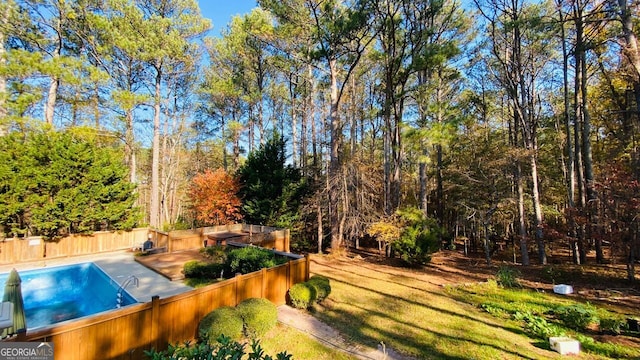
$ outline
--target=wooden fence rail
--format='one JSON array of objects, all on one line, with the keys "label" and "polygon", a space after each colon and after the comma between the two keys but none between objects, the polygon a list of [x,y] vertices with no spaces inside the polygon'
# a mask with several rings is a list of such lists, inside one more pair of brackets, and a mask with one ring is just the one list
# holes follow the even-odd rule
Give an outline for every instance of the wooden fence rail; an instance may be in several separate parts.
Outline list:
[{"label": "wooden fence rail", "polygon": [[285,303],[287,290],[294,284],[308,280],[309,276],[309,256],[305,258],[290,261],[286,264],[244,275],[239,275],[231,279],[163,299],[154,296],[151,302],[130,306],[107,313],[72,321],[62,325],[54,325],[45,329],[30,331],[12,340],[17,341],[52,342],[54,347],[54,359],[69,360],[98,359],[145,359],[144,351],[152,349],[166,349],[168,344],[182,343],[196,338],[199,322],[208,313],[222,306],[234,306],[245,299],[255,297],[267,298],[275,304],[280,305]]},{"label": "wooden fence rail", "polygon": [[155,246],[165,248],[169,252],[174,252],[200,248],[204,244],[207,234],[226,231],[249,233],[250,242],[266,248],[290,252],[290,233],[288,229],[279,229],[263,226],[243,224],[227,225],[186,230],[172,231],[168,233],[146,228],[140,228],[129,231],[105,232],[97,232],[91,235],[73,235],[54,241],[45,241],[42,237],[14,238],[0,240],[0,265],[12,264],[22,262],[38,261],[48,259],[84,255],[129,249],[139,246],[147,240],[150,234]]}]

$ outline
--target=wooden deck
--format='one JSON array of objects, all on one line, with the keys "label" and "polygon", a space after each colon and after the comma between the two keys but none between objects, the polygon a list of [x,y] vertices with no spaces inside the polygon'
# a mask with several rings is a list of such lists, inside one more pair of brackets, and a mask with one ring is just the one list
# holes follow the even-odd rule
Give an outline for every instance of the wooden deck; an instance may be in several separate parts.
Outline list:
[{"label": "wooden deck", "polygon": [[164,276],[173,281],[184,279],[183,268],[185,262],[192,260],[206,260],[200,253],[199,249],[194,249],[171,253],[162,253],[135,257],[136,261],[150,269]]}]

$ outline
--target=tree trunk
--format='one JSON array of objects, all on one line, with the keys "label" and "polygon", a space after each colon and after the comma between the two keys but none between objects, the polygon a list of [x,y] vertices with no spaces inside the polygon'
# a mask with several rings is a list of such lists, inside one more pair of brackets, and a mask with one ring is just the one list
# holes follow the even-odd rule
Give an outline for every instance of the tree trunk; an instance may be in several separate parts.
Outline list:
[{"label": "tree trunk", "polygon": [[[587,68],[582,66],[585,59],[585,47],[583,35],[582,10],[579,4],[574,6],[574,13],[576,37],[576,41],[574,55],[576,72],[574,82],[574,111],[575,115],[574,128],[574,153],[575,167],[577,179],[576,180],[578,192],[580,215],[584,218],[587,214],[587,208],[586,191],[584,177],[583,154],[582,148],[584,144],[581,139],[584,134],[582,130],[584,120],[583,109],[584,111],[583,103],[586,99],[581,91],[582,78],[587,76],[582,70]],[[585,264],[586,260],[586,230],[585,225],[579,225],[576,229],[580,264]]]},{"label": "tree trunk", "polygon": [[564,140],[564,149],[565,161],[563,165],[564,169],[565,182],[567,190],[567,202],[568,236],[570,240],[570,247],[574,264],[580,264],[578,244],[576,232],[575,211],[575,166],[571,128],[569,81],[568,73],[569,63],[569,54],[567,49],[565,23],[566,17],[562,11],[562,2],[559,0],[557,3],[560,23],[562,52],[563,60],[563,118]]},{"label": "tree trunk", "polygon": [[317,210],[317,227],[318,225],[317,233],[318,239],[317,237],[318,254],[322,254],[323,244],[323,226],[322,211],[322,207],[321,207],[319,202],[318,201]]},{"label": "tree trunk", "polygon": [[57,76],[53,76],[50,81],[50,83],[47,98],[45,105],[45,122],[50,125],[53,125],[54,112],[57,99],[57,93],[60,82],[59,78]]},{"label": "tree trunk", "polygon": [[590,217],[591,228],[592,237],[595,233],[596,257],[596,262],[599,264],[603,263],[604,259],[602,247],[602,239],[599,233],[599,229],[598,202],[593,169],[593,165],[590,132],[591,134],[590,117],[587,105],[587,85],[588,87],[586,56],[586,50],[583,46],[580,56],[582,57],[581,66],[581,73],[580,92],[582,99],[581,103],[582,111],[582,145],[584,172],[587,200],[587,207]]},{"label": "tree trunk", "polygon": [[521,172],[521,166],[519,160],[516,165],[516,174],[515,178],[517,195],[518,199],[518,214],[519,224],[520,246],[522,261],[522,265],[527,266],[530,264],[528,250],[528,242],[527,244],[528,236],[525,217],[524,202],[524,190],[522,177]]},{"label": "tree trunk", "polygon": [[489,224],[488,220],[483,221],[484,237],[484,241],[483,241],[485,253],[485,258],[487,265],[491,265],[491,258],[490,243],[489,228],[488,230]]},{"label": "tree trunk", "polygon": [[[419,196],[420,208],[426,217],[428,214],[428,190],[427,185],[428,181],[427,174],[427,164],[422,161],[419,164]],[[427,155],[426,149],[423,149],[423,156]]]},{"label": "tree trunk", "polygon": [[[332,58],[329,62],[330,72],[330,112],[329,116],[330,134],[330,160],[328,173],[330,180],[335,179],[339,183],[338,179],[340,167],[340,160],[341,126],[338,110],[339,104],[337,73],[337,60]],[[343,244],[343,240],[340,233],[339,200],[340,190],[335,186],[330,186],[329,191],[330,224],[331,230],[331,244],[332,250],[337,250],[341,248]]]},{"label": "tree trunk", "polygon": [[[50,83],[44,110],[45,116],[45,122],[50,125],[53,125],[53,122],[55,107],[57,100],[57,94],[60,83],[60,79],[58,75],[51,75]],[[52,55],[52,61],[56,62],[60,57],[62,46],[62,25],[61,21],[64,14],[61,9],[60,17],[56,20],[55,25],[55,31],[57,35],[56,41],[56,45]]]},{"label": "tree trunk", "polygon": [[[636,95],[637,97],[640,93],[637,88],[640,86],[640,50],[638,46],[637,36],[633,28],[633,15],[627,4],[627,0],[618,0],[618,3],[620,11],[620,18],[622,25],[622,29],[625,41],[624,52],[628,59],[630,64],[634,71],[634,87],[636,90]],[[636,110],[640,115],[640,101],[636,101]]]},{"label": "tree trunk", "polygon": [[[526,217],[524,205],[524,188],[522,174],[521,163],[519,159],[515,159],[514,170],[514,183],[517,197],[518,219],[518,224],[520,243],[520,249],[522,260],[522,264],[527,267],[530,263],[528,249],[528,235],[526,223]],[[515,118],[512,126],[509,130],[510,141],[512,146],[518,147],[520,142],[518,137],[519,131],[519,123]]]},{"label": "tree trunk", "polygon": [[127,158],[127,162],[129,166],[129,177],[131,183],[136,184],[137,182],[137,165],[136,160],[135,145],[133,115],[133,109],[127,109],[125,117],[126,118],[125,131],[125,154]]},{"label": "tree trunk", "polygon": [[156,73],[155,86],[154,109],[153,134],[152,147],[152,155],[151,178],[149,223],[152,228],[159,229],[161,224],[159,223],[160,207],[160,201],[159,197],[160,193],[159,184],[160,145],[160,128],[161,106],[161,93],[162,71],[162,66],[161,61],[157,61],[155,65]]},{"label": "tree trunk", "polygon": [[536,228],[535,233],[539,259],[540,264],[545,265],[547,264],[547,260],[543,235],[543,216],[540,201],[540,195],[538,173],[538,168],[536,156],[537,147],[534,143],[534,148],[530,157],[531,167],[533,203],[536,223]]},{"label": "tree trunk", "polygon": [[291,125],[292,131],[292,161],[294,167],[298,167],[300,164],[298,160],[298,141],[297,122],[296,99],[296,92],[295,87],[298,85],[293,83],[293,77],[292,73],[289,77],[289,84],[290,106]]},{"label": "tree trunk", "polygon": [[[6,92],[6,77],[2,74],[0,74],[0,119],[5,119],[8,113],[6,106],[5,100]],[[0,68],[4,68],[6,65],[6,56],[5,43],[6,39],[4,31],[0,28]],[[0,13],[1,19],[3,24],[7,24],[9,16],[11,4],[8,2],[4,4],[5,8],[1,15]],[[0,124],[0,136],[5,136],[8,131],[8,127],[3,120]]]}]

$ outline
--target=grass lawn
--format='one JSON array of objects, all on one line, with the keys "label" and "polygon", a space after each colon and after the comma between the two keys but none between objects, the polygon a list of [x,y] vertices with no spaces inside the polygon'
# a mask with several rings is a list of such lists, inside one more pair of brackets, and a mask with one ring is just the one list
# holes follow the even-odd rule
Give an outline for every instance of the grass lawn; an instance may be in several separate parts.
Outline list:
[{"label": "grass lawn", "polygon": [[262,337],[260,341],[265,352],[275,358],[275,355],[283,351],[293,355],[294,359],[301,360],[355,360],[356,358],[334,349],[326,346],[307,334],[284,325],[278,324],[275,328]]},{"label": "grass lawn", "polygon": [[[529,336],[518,321],[493,316],[480,308],[477,302],[482,300],[472,301],[472,294],[453,293],[442,285],[454,279],[456,275],[440,269],[410,270],[353,259],[335,259],[317,256],[312,258],[312,273],[323,275],[331,279],[332,292],[329,298],[316,309],[314,316],[341,332],[348,340],[374,348],[382,341],[389,347],[399,352],[420,359],[547,359],[560,358],[560,354],[550,351],[545,341]],[[585,359],[604,359],[608,357],[583,352],[578,358]],[[297,359],[315,359],[315,357],[298,356],[291,351]],[[545,298],[533,297],[534,301],[547,302]],[[640,357],[636,349],[636,356]]]}]

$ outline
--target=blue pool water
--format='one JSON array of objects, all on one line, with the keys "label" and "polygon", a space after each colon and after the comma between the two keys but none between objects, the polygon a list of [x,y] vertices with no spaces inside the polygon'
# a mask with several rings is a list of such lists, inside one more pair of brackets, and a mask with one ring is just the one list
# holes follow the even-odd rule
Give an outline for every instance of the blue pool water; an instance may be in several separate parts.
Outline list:
[{"label": "blue pool water", "polygon": [[[116,308],[119,284],[93,263],[80,264],[24,271],[19,272],[22,282],[21,286],[26,316],[27,328],[32,329],[109,310]],[[122,290],[122,306],[130,305],[137,302],[128,292]],[[8,274],[0,274],[0,284],[3,290]]]}]

